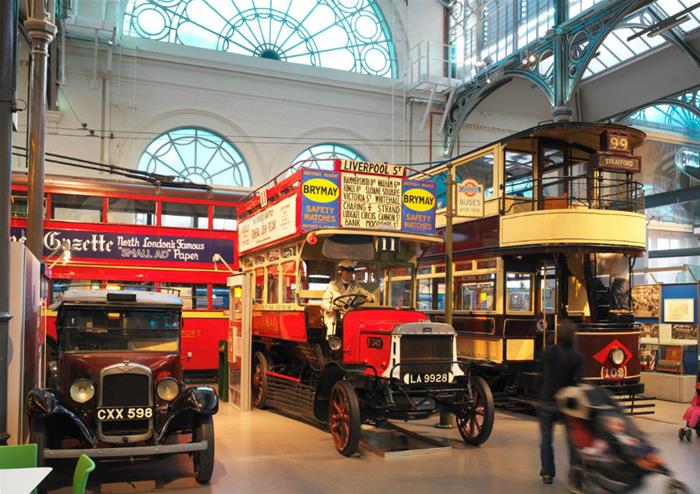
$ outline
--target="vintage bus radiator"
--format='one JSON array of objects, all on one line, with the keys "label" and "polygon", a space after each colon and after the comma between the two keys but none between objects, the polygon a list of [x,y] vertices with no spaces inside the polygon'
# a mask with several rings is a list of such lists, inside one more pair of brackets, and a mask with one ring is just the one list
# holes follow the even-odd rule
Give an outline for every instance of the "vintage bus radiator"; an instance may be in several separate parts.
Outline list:
[{"label": "vintage bus radiator", "polygon": [[422,334],[420,335],[402,335],[400,339],[400,371],[402,376],[408,373],[415,374],[436,374],[449,373],[452,367],[453,355],[453,335],[430,335]]},{"label": "vintage bus radiator", "polygon": [[[99,389],[99,402],[101,408],[126,409],[130,407],[153,407],[152,384],[152,374],[149,368],[136,364],[125,363],[103,369]],[[125,438],[129,442],[143,441],[151,436],[153,431],[153,418],[137,420],[98,421],[98,435],[101,440],[112,443],[123,443]]]}]

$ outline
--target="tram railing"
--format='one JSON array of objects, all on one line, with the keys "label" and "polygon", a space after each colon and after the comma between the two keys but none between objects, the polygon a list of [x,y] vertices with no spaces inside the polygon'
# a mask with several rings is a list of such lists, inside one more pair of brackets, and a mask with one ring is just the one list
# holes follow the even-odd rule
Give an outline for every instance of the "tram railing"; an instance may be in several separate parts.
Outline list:
[{"label": "tram railing", "polygon": [[551,209],[567,209],[580,208],[625,211],[640,213],[644,213],[644,196],[643,185],[639,182],[633,180],[604,177],[592,177],[588,175],[582,175],[571,177],[547,177],[540,179],[517,179],[509,181],[502,188],[500,214],[510,214]]}]

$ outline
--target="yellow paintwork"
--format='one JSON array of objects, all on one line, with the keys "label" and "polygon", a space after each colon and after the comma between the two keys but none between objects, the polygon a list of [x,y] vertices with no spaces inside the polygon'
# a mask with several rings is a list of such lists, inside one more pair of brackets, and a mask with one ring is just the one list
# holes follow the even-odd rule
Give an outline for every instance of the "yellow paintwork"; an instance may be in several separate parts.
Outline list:
[{"label": "yellow paintwork", "polygon": [[557,210],[546,210],[501,216],[500,221],[500,247],[552,244],[591,244],[630,247],[644,249],[646,245],[646,224],[644,215],[621,211],[585,209],[561,209]]},{"label": "yellow paintwork", "polygon": [[508,339],[506,342],[506,359],[510,361],[525,361],[534,360],[534,347],[535,339]]},{"label": "yellow paintwork", "polygon": [[463,336],[457,336],[457,352],[458,358],[462,358],[494,361],[499,363],[503,361],[503,339],[487,339]]}]

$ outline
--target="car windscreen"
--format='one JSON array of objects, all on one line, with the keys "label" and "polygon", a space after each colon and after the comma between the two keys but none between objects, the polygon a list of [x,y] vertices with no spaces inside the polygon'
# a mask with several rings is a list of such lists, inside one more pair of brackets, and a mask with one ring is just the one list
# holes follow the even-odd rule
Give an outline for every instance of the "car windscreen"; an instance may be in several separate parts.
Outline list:
[{"label": "car windscreen", "polygon": [[177,352],[179,347],[180,315],[179,310],[169,310],[106,308],[65,308],[59,319],[60,343],[62,351],[69,352],[120,351],[143,352]]}]

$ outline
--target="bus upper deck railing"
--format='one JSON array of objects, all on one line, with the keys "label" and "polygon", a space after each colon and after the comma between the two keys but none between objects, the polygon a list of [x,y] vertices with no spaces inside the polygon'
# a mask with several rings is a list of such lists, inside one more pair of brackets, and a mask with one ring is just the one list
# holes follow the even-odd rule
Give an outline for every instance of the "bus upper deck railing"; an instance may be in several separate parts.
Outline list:
[{"label": "bus upper deck railing", "polygon": [[644,196],[643,185],[639,182],[629,179],[619,179],[604,177],[592,177],[588,175],[581,175],[572,177],[556,177],[537,179],[513,180],[502,186],[504,193],[501,198],[500,214],[510,214],[551,209],[571,209],[580,208],[623,211],[639,213],[644,213]]}]

